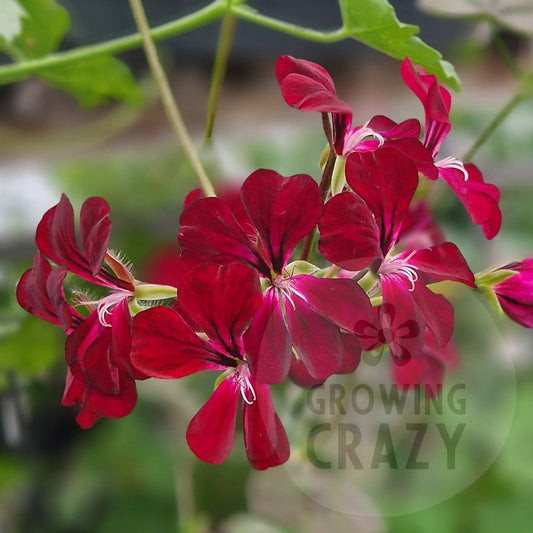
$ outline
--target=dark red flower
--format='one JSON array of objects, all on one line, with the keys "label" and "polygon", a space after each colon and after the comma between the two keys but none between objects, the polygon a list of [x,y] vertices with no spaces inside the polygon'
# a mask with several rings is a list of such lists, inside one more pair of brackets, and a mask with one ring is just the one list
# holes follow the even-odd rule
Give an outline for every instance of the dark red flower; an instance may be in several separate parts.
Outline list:
[{"label": "dark red flower", "polygon": [[[426,285],[443,280],[453,280],[475,287],[474,278],[463,257],[455,245],[447,242],[424,249],[395,253],[394,247],[398,240],[403,220],[407,212],[418,182],[417,169],[410,159],[396,150],[387,147],[366,153],[355,153],[349,156],[346,167],[347,180],[353,192],[344,192],[335,196],[327,202],[319,223],[320,237],[319,248],[325,257],[343,269],[358,271],[368,268],[376,277],[374,287],[369,289],[372,296],[381,296],[383,304],[380,315],[381,327],[376,329],[376,336],[381,331],[389,332],[397,338],[395,330],[413,319],[418,325],[418,335],[411,335],[415,329],[409,328],[409,355],[415,355],[416,348],[421,349],[426,328],[430,330],[441,347],[448,344],[453,328],[453,308],[443,296],[432,292]],[[401,343],[391,343],[391,354],[398,359],[405,359],[407,352]],[[394,316],[398,325],[391,328]]]},{"label": "dark red flower", "polygon": [[217,464],[225,460],[234,444],[235,422],[240,396],[243,409],[244,439],[248,457],[254,469],[262,469],[278,465],[286,461],[289,455],[289,444],[283,427],[273,408],[268,386],[257,382],[250,372],[242,338],[245,328],[261,305],[262,295],[256,271],[237,262],[224,265],[204,264],[190,271],[184,278],[178,290],[178,297],[184,313],[197,325],[194,329],[176,310],[164,307],[155,307],[140,313],[134,319],[134,334],[132,359],[136,367],[148,375],[160,378],[179,378],[201,370],[221,370],[225,373],[210,399],[191,421],[187,431],[187,440],[192,451],[201,459],[207,462]]},{"label": "dark red flower", "polygon": [[[67,383],[63,403],[70,405],[77,403],[82,407],[77,421],[85,428],[93,424],[102,416],[123,417],[133,409],[136,399],[135,380],[147,377],[133,367],[129,358],[131,347],[131,315],[129,305],[138,306],[136,301],[137,291],[142,289],[144,298],[151,299],[148,289],[152,287],[135,281],[130,267],[108,248],[111,225],[109,218],[109,206],[102,198],[90,198],[83,203],[80,215],[81,246],[77,243],[72,205],[66,196],[62,195],[59,203],[45,213],[36,230],[37,251],[33,267],[24,273],[17,287],[17,300],[22,307],[36,316],[62,327],[66,334],[66,360],[69,367]],[[69,272],[87,281],[108,289],[108,294],[96,300],[75,290],[68,299],[63,286],[64,279]],[[85,308],[85,315],[78,312],[77,308]],[[56,263],[57,268],[52,268],[50,262]],[[163,298],[161,290],[156,297]]]},{"label": "dark red flower", "polygon": [[[344,368],[356,368],[360,352],[345,332],[352,332],[355,320],[371,310],[368,298],[355,281],[347,279],[320,279],[298,271],[297,266],[287,267],[295,246],[315,227],[323,206],[318,185],[307,175],[283,177],[271,170],[257,170],[242,185],[239,197],[231,201],[214,198],[199,199],[189,204],[181,215],[178,242],[184,259],[221,263],[237,261],[254,268],[267,285],[262,304],[244,337],[251,372],[259,382],[271,384],[281,382],[289,373],[294,346],[296,354],[313,378],[321,381]],[[354,350],[350,357],[348,347]]]}]

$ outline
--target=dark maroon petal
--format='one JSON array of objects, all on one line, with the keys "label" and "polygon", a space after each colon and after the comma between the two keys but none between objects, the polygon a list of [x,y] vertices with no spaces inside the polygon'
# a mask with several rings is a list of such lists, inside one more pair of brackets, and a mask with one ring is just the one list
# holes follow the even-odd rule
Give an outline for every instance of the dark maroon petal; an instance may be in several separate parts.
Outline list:
[{"label": "dark maroon petal", "polygon": [[198,337],[174,310],[164,307],[155,307],[137,314],[133,321],[133,346],[131,356],[132,363],[138,370],[147,375],[160,378],[179,378],[201,370],[211,369],[218,370],[225,370],[226,366],[221,355],[212,351],[207,343]]},{"label": "dark maroon petal", "polygon": [[394,244],[401,227],[402,219],[408,208],[418,184],[418,172],[413,162],[399,151],[388,146],[371,152],[354,152],[348,157],[346,165],[346,178],[348,183],[357,195],[365,201],[373,214],[380,233],[380,246],[384,256]]},{"label": "dark maroon petal", "polygon": [[269,276],[269,270],[250,242],[248,236],[238,222],[228,206],[218,198],[211,197],[194,201],[186,207],[180,218],[180,227],[178,235],[178,244],[184,259],[202,262],[225,263],[236,261],[241,261],[258,269],[265,275]]},{"label": "dark maroon petal", "polygon": [[187,428],[186,437],[189,447],[197,457],[206,462],[213,464],[220,464],[226,459],[230,452],[234,442],[236,416],[239,400],[239,387],[233,375],[229,375],[220,383],[207,402],[194,417]]},{"label": "dark maroon petal", "polygon": [[285,379],[288,373],[291,360],[292,350],[291,341],[285,324],[277,291],[274,287],[269,287],[264,294],[262,305],[256,313],[244,336],[244,344],[248,363],[251,373],[259,382],[269,384],[280,383]]},{"label": "dark maroon petal", "polygon": [[435,166],[432,154],[421,142],[413,138],[403,138],[405,139],[391,140],[385,140],[382,147],[390,147],[399,151],[409,158],[415,165],[419,173],[432,180],[436,180],[438,178],[439,174],[438,168]]},{"label": "dark maroon petal", "polygon": [[308,61],[294,58],[290,56],[281,56],[276,62],[276,76],[280,85],[283,97],[288,105],[304,111],[313,111],[325,113],[337,113],[351,115],[351,108],[344,102],[337,97],[333,81],[325,69],[319,65]]},{"label": "dark maroon petal", "polygon": [[218,342],[226,352],[240,358],[243,350],[241,339],[244,329],[260,306],[262,301],[262,294],[258,276],[256,271],[239,263],[231,263],[226,265],[204,264],[191,271],[183,280],[178,292],[178,299],[184,311],[212,341]]},{"label": "dark maroon petal", "polygon": [[252,377],[250,383],[255,392],[255,402],[243,402],[243,422],[245,445],[248,458],[252,466],[259,471],[270,467],[277,466],[286,462],[290,454],[290,447],[284,427],[274,410],[268,385],[259,384]]},{"label": "dark maroon petal", "polygon": [[36,235],[36,242],[43,254],[56,264],[87,280],[107,285],[97,274],[101,267],[103,258],[107,249],[110,225],[106,215],[108,208],[104,201],[100,199],[89,199],[82,223],[83,239],[88,248],[89,258],[80,249],[77,243],[75,233],[73,208],[67,197],[63,194],[58,204],[46,212],[37,228]]},{"label": "dark maroon petal", "polygon": [[88,264],[92,271],[92,275],[96,276],[100,270],[106,253],[111,229],[111,223],[108,217],[110,209],[107,203],[102,198],[94,197],[86,200],[83,204],[80,213],[80,225],[83,248]]},{"label": "dark maroon petal", "polygon": [[95,309],[67,338],[65,348],[66,361],[75,377],[90,387],[98,390],[107,395],[117,395],[119,390],[119,369],[111,362],[110,353],[112,338],[112,328],[104,326],[99,322],[98,313]]},{"label": "dark maroon petal", "polygon": [[347,331],[353,332],[356,322],[371,316],[373,312],[368,296],[355,280],[343,278],[334,279],[326,278],[319,278],[308,275],[298,275],[290,278],[290,287],[310,305],[315,311]]},{"label": "dark maroon petal", "polygon": [[388,345],[392,356],[401,363],[417,355],[424,345],[425,318],[413,301],[413,292],[409,288],[407,280],[403,281],[401,276],[392,275],[390,276],[381,276],[383,303],[380,307],[379,314],[381,329],[379,336]]},{"label": "dark maroon petal", "polygon": [[145,379],[147,376],[134,367],[131,362],[132,336],[132,318],[130,313],[127,299],[124,299],[112,309],[112,318],[111,316],[112,335],[110,347],[110,359],[113,365],[117,367],[120,371],[134,379]]},{"label": "dark maroon petal", "polygon": [[198,265],[196,261],[186,260],[181,256],[179,249],[175,246],[157,249],[152,252],[148,261],[144,266],[141,279],[148,283],[167,285],[178,287],[184,277],[193,267]]},{"label": "dark maroon petal", "polygon": [[[447,280],[463,283],[472,288],[476,288],[474,277],[463,256],[455,244],[450,242],[446,242],[441,244],[417,251],[414,255],[409,254],[408,263],[426,274],[425,283],[430,283]],[[397,257],[406,256],[407,252],[399,256]]]},{"label": "dark maroon petal", "polygon": [[372,314],[367,318],[357,321],[354,327],[354,331],[358,338],[362,350],[367,351],[376,349],[387,342],[383,334],[379,316],[380,307],[375,307]]},{"label": "dark maroon petal", "polygon": [[498,204],[500,196],[500,192],[496,186],[484,182],[481,172],[472,164],[466,164],[465,169],[469,175],[467,181],[464,174],[459,170],[455,168],[439,167],[439,174],[450,186],[464,205],[472,220],[476,224],[480,226],[487,239],[491,239],[498,233],[501,226],[502,215]]},{"label": "dark maroon petal", "polygon": [[355,194],[348,192],[344,192],[335,196],[326,203],[318,225],[320,233],[319,250],[325,258],[344,269],[357,271],[366,267],[376,259],[383,257],[379,245],[379,233],[371,212],[363,200]]},{"label": "dark maroon petal", "polygon": [[63,327],[65,332],[70,332],[72,325],[73,316],[79,317],[78,313],[66,302],[62,285],[67,272],[63,268],[52,269],[49,263],[38,249],[34,258],[34,266],[23,274],[17,286],[16,295],[19,305],[27,311],[41,319]]},{"label": "dark maroon petal", "polygon": [[292,382],[301,387],[306,388],[311,388],[319,385],[324,383],[325,379],[318,379],[311,376],[302,360],[296,357],[292,357],[290,366],[289,375]]},{"label": "dark maroon petal", "polygon": [[137,398],[137,393],[134,380],[123,375],[119,375],[119,385],[117,394],[113,395],[107,395],[77,379],[69,370],[67,373],[66,384],[62,404],[68,406],[79,404],[81,408],[76,420],[81,427],[86,429],[92,426],[102,417],[115,418],[121,418],[129,414],[135,406]]},{"label": "dark maroon petal", "polygon": [[284,297],[284,304],[290,335],[297,354],[310,374],[318,380],[324,380],[331,375],[337,372],[343,362],[344,348],[339,327],[324,318],[303,300],[294,294],[289,296]]},{"label": "dark maroon petal", "polygon": [[250,219],[257,230],[262,247],[276,273],[280,274],[297,244],[314,228],[317,223],[323,206],[321,194],[317,183],[308,175],[295,175],[288,177],[283,177],[273,170],[260,169],[251,174],[244,183],[241,189],[242,202]]}]

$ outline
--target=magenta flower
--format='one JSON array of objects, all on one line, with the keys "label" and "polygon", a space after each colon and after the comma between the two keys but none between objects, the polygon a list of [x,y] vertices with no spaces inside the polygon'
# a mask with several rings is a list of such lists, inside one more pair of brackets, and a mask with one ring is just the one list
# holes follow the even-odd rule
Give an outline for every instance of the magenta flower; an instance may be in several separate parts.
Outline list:
[{"label": "magenta flower", "polygon": [[406,334],[410,349],[402,342],[395,342],[390,345],[392,355],[399,360],[414,355],[423,346],[426,327],[433,334],[439,346],[445,346],[451,337],[453,326],[453,307],[443,296],[433,293],[426,285],[439,281],[446,280],[458,281],[475,288],[474,278],[463,257],[455,245],[447,242],[418,250],[408,250],[397,254],[394,248],[398,240],[403,220],[407,212],[418,183],[417,169],[410,159],[396,150],[386,147],[371,152],[351,154],[347,159],[346,170],[347,181],[353,192],[344,192],[335,196],[327,202],[319,222],[320,237],[319,249],[327,259],[344,269],[358,272],[367,269],[376,276],[376,283],[370,290],[370,295],[381,296],[383,303],[380,316],[381,329],[388,333],[383,338],[398,338],[397,330],[401,330],[401,325],[418,323],[418,329],[410,327]]},{"label": "magenta flower", "polygon": [[[474,164],[464,164],[454,157],[448,157],[434,162],[440,177],[445,180],[454,191],[465,207],[473,222],[481,227],[486,237],[491,240],[499,231],[501,224],[501,213],[498,205],[500,193],[496,186],[484,182],[482,174]],[[425,112],[425,125],[423,139],[423,144],[435,160],[441,146],[450,129],[449,113],[451,104],[451,97],[449,93],[444,87],[440,86],[435,76],[427,74],[423,68],[414,66],[408,57],[402,63],[401,72],[405,83],[422,102]],[[435,179],[436,175],[424,173],[428,178]]]},{"label": "magenta flower", "polygon": [[491,287],[503,311],[509,318],[525,327],[529,328],[533,328],[533,259],[526,259],[520,262],[507,265],[497,270],[502,271],[508,271],[508,276]]},{"label": "magenta flower", "polygon": [[289,455],[289,444],[283,427],[274,410],[268,386],[257,382],[250,372],[243,340],[243,331],[261,305],[262,295],[258,276],[254,270],[242,264],[233,263],[224,265],[205,264],[198,267],[185,276],[178,290],[178,298],[187,321],[175,310],[164,307],[155,307],[140,313],[134,319],[134,335],[132,359],[136,367],[148,375],[159,378],[179,378],[201,370],[219,370],[225,372],[211,397],[191,421],[187,430],[187,441],[192,451],[201,459],[217,465],[225,460],[233,445],[239,398],[242,405],[244,436],[247,455],[254,469],[263,469],[284,463]]},{"label": "magenta flower", "polygon": [[339,156],[347,157],[353,151],[370,151],[383,146],[391,146],[411,157],[420,172],[431,175],[436,179],[437,175],[431,156],[418,139],[420,132],[420,123],[415,119],[410,119],[398,124],[385,116],[375,116],[364,125],[352,127],[352,110],[345,102],[338,98],[333,81],[325,69],[318,64],[288,56],[280,56],[276,64],[276,75],[281,88],[282,95],[287,104],[300,110],[318,112],[331,116],[332,138],[328,139]]},{"label": "magenta flower", "polygon": [[[66,361],[69,367],[63,404],[68,405],[79,404],[81,409],[76,421],[84,428],[90,427],[102,417],[123,417],[132,410],[136,402],[135,380],[147,377],[133,367],[130,360],[131,340],[131,316],[128,303],[134,300],[137,285],[129,267],[107,248],[111,226],[108,216],[110,208],[102,198],[90,198],[84,202],[80,215],[82,248],[76,242],[73,209],[67,197],[62,195],[60,202],[45,214],[38,226],[36,234],[37,251],[33,267],[24,273],[17,287],[17,300],[23,308],[40,318],[62,327],[66,335]],[[73,292],[72,302],[68,303],[62,283],[68,272],[109,290],[107,295],[95,300],[78,291]],[[89,314],[85,316],[76,310],[83,306]],[[57,268],[52,269],[50,262],[56,263]]]},{"label": "magenta flower", "polygon": [[359,361],[360,349],[356,338],[350,334],[356,321],[371,312],[369,300],[364,292],[355,281],[348,279],[323,279],[295,271],[288,263],[294,248],[315,227],[323,206],[318,185],[308,175],[297,175],[286,178],[270,170],[258,170],[248,177],[240,191],[240,196],[232,199],[208,198],[194,201],[186,207],[181,217],[178,241],[183,258],[222,264],[237,261],[254,268],[267,285],[261,305],[245,335],[245,343],[250,371],[259,382],[271,384],[281,382],[290,371],[293,347],[303,366],[292,365],[292,369],[298,369],[297,383],[324,381],[333,373],[354,371]]}]

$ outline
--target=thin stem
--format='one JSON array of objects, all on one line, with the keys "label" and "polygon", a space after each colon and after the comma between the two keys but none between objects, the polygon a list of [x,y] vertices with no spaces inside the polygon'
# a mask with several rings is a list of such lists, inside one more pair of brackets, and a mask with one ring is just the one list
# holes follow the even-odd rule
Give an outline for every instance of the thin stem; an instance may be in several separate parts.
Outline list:
[{"label": "thin stem", "polygon": [[525,99],[523,92],[519,89],[503,108],[498,113],[482,132],[478,138],[471,147],[465,154],[461,160],[466,163],[471,161],[478,149],[484,144],[497,128],[516,106]]},{"label": "thin stem", "polygon": [[[102,55],[112,55],[140,47],[144,41],[139,33],[129,35],[101,43],[85,46],[62,52],[58,52],[41,58],[14,63],[0,67],[0,83],[10,83],[15,82],[25,75],[47,68],[62,66],[73,62],[77,62]],[[150,34],[153,40],[160,40],[191,31],[211,23],[221,18],[226,12],[226,0],[216,0],[209,5],[193,13],[151,29]]]},{"label": "thin stem", "polygon": [[271,29],[283,33],[288,34],[301,39],[324,43],[331,43],[341,40],[347,36],[346,31],[344,27],[334,31],[325,32],[302,27],[263,15],[245,6],[232,6],[231,10],[234,15],[239,18]]},{"label": "thin stem", "polygon": [[[320,189],[323,201],[325,202],[328,194],[331,183],[331,179],[337,156],[334,150],[330,147],[330,149],[326,163],[324,167],[323,173],[320,185]],[[300,258],[300,260],[308,261],[310,257],[311,252],[314,247],[318,233],[316,225],[310,234],[308,234],[304,241]]]},{"label": "thin stem", "polygon": [[201,163],[198,153],[186,127],[176,102],[174,98],[166,75],[162,67],[158,57],[154,42],[151,37],[148,23],[141,0],[129,0],[131,9],[138,29],[142,37],[143,45],[150,68],[158,86],[164,108],[168,118],[176,137],[198,178],[201,186],[206,196],[215,196],[214,189]]},{"label": "thin stem", "polygon": [[[228,10],[222,21],[213,71],[212,76],[212,82],[209,95],[207,112],[206,135],[206,140],[211,140],[220,92],[224,81],[229,57],[234,36],[236,23],[236,17]],[[232,1],[228,0],[228,9]]]}]

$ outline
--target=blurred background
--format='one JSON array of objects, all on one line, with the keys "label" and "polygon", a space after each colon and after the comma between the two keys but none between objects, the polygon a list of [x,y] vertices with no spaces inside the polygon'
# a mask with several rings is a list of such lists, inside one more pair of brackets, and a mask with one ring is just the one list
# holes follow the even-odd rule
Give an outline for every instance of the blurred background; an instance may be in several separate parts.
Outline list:
[{"label": "blurred background", "polygon": [[[533,477],[533,424],[529,413],[533,402],[532,332],[496,318],[476,297],[459,289],[451,294],[456,308],[456,339],[462,354],[456,381],[469,380],[473,416],[483,417],[461,459],[472,464],[488,449],[487,456],[444,495],[412,513],[421,494],[451,481],[435,472],[418,486],[406,486],[399,497],[408,513],[402,513],[379,495],[379,488],[353,472],[350,489],[362,506],[358,516],[330,508],[320,494],[335,493],[335,477],[323,479],[316,473],[304,482],[289,467],[255,473],[247,462],[239,434],[231,457],[221,466],[204,465],[187,448],[184,434],[188,421],[206,400],[213,385],[213,376],[192,376],[177,383],[151,380],[139,384],[139,402],[132,414],[122,420],[102,420],[89,431],[75,425],[76,409],[61,407],[65,370],[62,331],[18,309],[14,296],[16,281],[33,260],[35,225],[64,191],[77,209],[88,196],[102,196],[110,203],[113,227],[110,247],[123,251],[134,264],[141,280],[155,255],[174,246],[183,198],[197,183],[168,126],[140,49],[119,56],[131,67],[143,90],[143,103],[134,107],[116,102],[90,110],[81,108],[75,99],[36,78],[0,87],[0,532],[107,533],[152,531],[276,533],[306,531],[417,532],[530,530]],[[333,75],[339,96],[352,105],[356,124],[382,113],[397,121],[412,117],[423,119],[423,109],[400,79],[400,63],[351,40],[328,45],[305,42],[239,21],[210,147],[202,145],[212,64],[218,35],[218,24],[161,42],[158,46],[186,123],[199,146],[209,174],[215,180],[244,180],[255,168],[272,168],[284,175],[306,172],[319,180],[318,159],[325,145],[319,115],[291,110],[282,99],[274,74],[275,58],[285,53],[320,63]],[[500,53],[502,42],[514,60],[532,69],[532,41],[515,31],[466,20],[438,17],[409,0],[391,0],[401,21],[420,26],[420,37],[454,64],[462,81],[462,91],[452,95],[452,130],[441,153],[461,157],[516,89],[516,80]],[[489,243],[471,223],[456,197],[443,187],[435,205],[436,216],[451,240],[457,243],[474,271],[530,255],[533,248],[532,186],[533,102],[529,99],[513,111],[474,158],[488,181],[501,187],[503,222],[501,233]],[[71,27],[62,46],[66,49],[132,33],[135,27],[126,2],[60,0],[71,16]],[[330,0],[256,0],[249,3],[265,14],[324,31],[341,26],[337,2]],[[290,417],[305,416],[305,401],[282,385],[273,394],[290,435],[296,462],[306,441]],[[144,7],[153,27],[195,10],[209,2],[149,0]],[[354,380],[373,379],[370,370]]]}]

